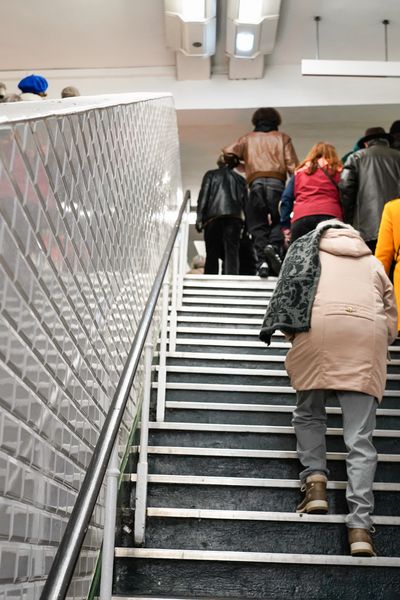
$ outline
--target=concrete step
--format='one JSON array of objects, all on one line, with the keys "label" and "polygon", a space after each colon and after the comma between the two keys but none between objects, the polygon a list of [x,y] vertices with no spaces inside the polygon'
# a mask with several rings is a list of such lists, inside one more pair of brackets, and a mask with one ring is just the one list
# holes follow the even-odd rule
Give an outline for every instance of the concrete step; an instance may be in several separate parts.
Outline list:
[{"label": "concrete step", "polygon": [[[192,422],[216,424],[221,423],[230,424],[291,426],[292,412],[296,406],[262,405],[253,404],[249,406],[245,404],[229,404],[206,402],[167,402],[165,419],[169,422]],[[400,429],[400,410],[393,410],[377,409],[383,412],[377,412],[376,425],[378,429]],[[342,427],[342,415],[339,408],[329,408],[327,419],[328,427]]]},{"label": "concrete step", "polygon": [[[253,354],[249,353],[241,354],[239,351],[234,353],[230,352],[223,353],[205,352],[192,350],[187,352],[176,351],[178,352],[167,353],[167,364],[187,366],[199,365],[214,367],[220,366],[221,364],[227,367],[237,368],[240,366],[244,368],[280,369],[284,369],[285,355],[281,354],[272,355],[270,354]],[[400,359],[393,359],[387,363],[388,365],[388,372],[399,376]]]},{"label": "concrete step", "polygon": [[395,600],[400,589],[400,562],[398,558],[354,558],[347,556],[309,554],[250,552],[237,552],[151,548],[116,549],[115,573],[116,581],[114,593],[145,595],[158,597],[161,591],[164,598],[189,598],[237,600],[266,600],[295,598],[299,600],[330,600],[334,598],[342,600]]},{"label": "concrete step", "polygon": [[[295,396],[293,393],[272,393],[263,395],[256,391],[249,389],[245,392],[228,390],[215,390],[211,393],[204,390],[200,384],[189,390],[178,387],[176,389],[172,383],[166,392],[166,397],[167,401],[176,402],[204,402],[228,404],[253,404],[258,405],[263,402],[269,405],[275,404],[279,406],[294,406]],[[400,402],[399,397],[385,396],[379,407],[383,409],[396,410],[400,410]],[[153,398],[156,398],[158,388],[154,388],[152,392]]]},{"label": "concrete step", "polygon": [[[295,455],[289,459],[285,452],[281,457],[278,450],[273,454],[266,451],[260,456],[254,456],[255,452],[249,451],[246,457],[245,451],[238,456],[233,451],[230,455],[212,454],[206,448],[204,453],[196,452],[183,454],[179,452],[171,453],[166,448],[164,452],[151,452],[148,461],[149,473],[184,476],[221,477],[296,479],[302,469]],[[393,482],[400,481],[400,455],[386,455],[382,454],[381,457],[394,457],[391,461],[381,460],[378,464],[374,482]],[[331,478],[335,480],[346,480],[347,476],[345,460],[341,458],[336,460],[330,459],[328,463]],[[330,453],[330,455],[337,455],[341,456],[345,453]]]},{"label": "concrete step", "polygon": [[[187,478],[178,478],[174,476],[152,476],[148,489],[148,507],[161,507],[197,509],[241,510],[245,509],[249,511],[284,511],[290,513],[294,512],[301,499],[299,484],[295,485],[295,480],[267,480],[268,485],[263,485],[266,481],[258,479],[214,478],[207,477]],[[380,485],[374,490],[375,506],[376,515],[397,516],[400,499],[400,491],[393,490],[391,486]],[[330,514],[346,514],[348,509],[345,497],[345,481],[341,485],[329,486],[327,492]],[[126,506],[134,506],[135,492],[135,476],[132,482],[128,475],[120,488],[126,500]],[[253,484],[247,486],[247,482]]]},{"label": "concrete step", "polygon": [[[182,383],[176,382],[167,382],[166,389],[185,390],[185,391],[198,390],[205,392],[239,392],[243,394],[250,392],[256,392],[264,394],[291,394],[295,397],[295,390],[287,385],[278,386],[274,385],[241,384],[204,383],[190,383],[186,382]],[[384,397],[400,398],[400,389],[386,389],[383,396]],[[157,389],[158,385],[157,381],[152,383],[153,389]]]},{"label": "concrete step", "polygon": [[[281,554],[289,551],[295,554],[324,555],[328,558],[333,555],[345,557],[348,553],[347,529],[343,523],[332,519],[305,520],[273,519],[254,519],[251,514],[247,519],[225,518],[214,518],[210,512],[208,517],[191,516],[182,511],[179,516],[173,513],[169,516],[152,516],[148,514],[146,525],[146,549],[178,549],[182,552],[187,550],[228,552],[275,553]],[[397,557],[397,566],[400,566],[400,526],[397,522],[386,517],[387,524],[377,525],[373,539],[379,557]],[[117,543],[120,548],[118,556],[123,555],[122,546],[128,554],[134,544],[132,532],[128,532],[128,527],[123,527]],[[132,515],[127,514],[128,523],[132,522]]]},{"label": "concrete step", "polygon": [[[149,445],[174,446],[229,447],[234,448],[282,450],[295,450],[296,446],[294,431],[292,427],[280,426],[265,426],[226,424],[184,423],[150,422]],[[389,454],[400,454],[399,431],[385,430],[374,430],[374,443],[378,452]],[[345,452],[341,428],[327,428],[327,451]]]}]

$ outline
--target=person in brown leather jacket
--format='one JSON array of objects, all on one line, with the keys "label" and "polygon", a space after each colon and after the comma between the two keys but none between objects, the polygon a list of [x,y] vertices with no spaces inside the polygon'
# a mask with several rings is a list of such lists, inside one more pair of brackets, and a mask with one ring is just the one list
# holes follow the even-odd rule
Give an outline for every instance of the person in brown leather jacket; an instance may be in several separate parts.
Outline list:
[{"label": "person in brown leather jacket", "polygon": [[282,119],[279,113],[275,108],[259,108],[252,116],[254,131],[247,133],[232,144],[227,146],[223,150],[224,155],[236,155],[244,164],[245,173],[250,192],[246,210],[246,215],[249,232],[252,236],[257,257],[257,268],[259,276],[266,277],[270,274],[278,275],[280,269],[284,238],[280,228],[280,220],[278,207],[288,174],[292,175],[298,162],[297,156],[290,138],[287,134],[277,131]]}]

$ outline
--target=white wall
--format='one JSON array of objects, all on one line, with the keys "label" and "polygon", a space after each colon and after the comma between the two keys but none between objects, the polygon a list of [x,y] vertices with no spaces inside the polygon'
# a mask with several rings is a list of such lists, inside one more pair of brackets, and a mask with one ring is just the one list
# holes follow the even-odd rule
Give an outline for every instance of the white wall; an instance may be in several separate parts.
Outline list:
[{"label": "white wall", "polygon": [[165,66],[174,64],[174,54],[165,47],[163,12],[163,0],[1,0],[0,37],[1,43],[0,70],[37,70],[83,68],[108,68],[144,66]]}]

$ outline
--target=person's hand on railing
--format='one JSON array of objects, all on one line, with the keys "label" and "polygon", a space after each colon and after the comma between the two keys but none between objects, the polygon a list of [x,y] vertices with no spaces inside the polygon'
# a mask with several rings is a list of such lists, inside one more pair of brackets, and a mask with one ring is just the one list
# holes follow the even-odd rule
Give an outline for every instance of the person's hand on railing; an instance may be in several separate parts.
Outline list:
[{"label": "person's hand on railing", "polygon": [[201,233],[203,229],[203,225],[201,220],[197,220],[195,224],[196,231],[200,233]]}]

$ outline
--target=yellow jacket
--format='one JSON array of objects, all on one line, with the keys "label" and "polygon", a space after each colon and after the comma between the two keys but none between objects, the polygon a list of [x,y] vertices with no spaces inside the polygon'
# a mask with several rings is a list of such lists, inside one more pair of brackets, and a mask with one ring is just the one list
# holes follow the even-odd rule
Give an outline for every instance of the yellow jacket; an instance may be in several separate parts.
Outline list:
[{"label": "yellow jacket", "polygon": [[375,255],[382,263],[388,275],[393,260],[397,255],[397,262],[394,274],[394,287],[399,316],[398,323],[398,329],[400,332],[400,250],[400,198],[385,203],[381,221]]}]

